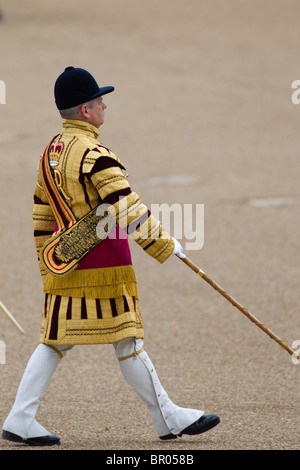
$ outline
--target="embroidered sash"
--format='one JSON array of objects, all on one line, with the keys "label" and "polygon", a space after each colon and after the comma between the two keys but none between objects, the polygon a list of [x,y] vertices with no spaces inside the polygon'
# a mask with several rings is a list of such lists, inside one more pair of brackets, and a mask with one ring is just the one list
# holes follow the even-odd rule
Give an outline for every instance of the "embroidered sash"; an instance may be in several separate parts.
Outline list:
[{"label": "embroidered sash", "polygon": [[61,276],[66,274],[75,268],[78,262],[93,248],[108,236],[110,232],[116,225],[115,221],[108,211],[100,211],[101,215],[97,215],[99,206],[93,209],[81,219],[77,221],[73,213],[58,188],[55,180],[53,176],[49,162],[49,150],[57,135],[49,144],[45,150],[41,162],[43,187],[48,199],[56,219],[58,227],[57,231],[53,233],[52,237],[46,241],[42,248],[40,253],[41,261],[47,271],[55,275]]}]

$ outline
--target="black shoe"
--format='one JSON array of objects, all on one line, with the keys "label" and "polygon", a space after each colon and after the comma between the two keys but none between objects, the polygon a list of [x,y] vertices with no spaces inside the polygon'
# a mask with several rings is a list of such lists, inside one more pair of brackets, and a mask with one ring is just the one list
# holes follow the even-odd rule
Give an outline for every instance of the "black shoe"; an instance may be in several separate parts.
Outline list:
[{"label": "black shoe", "polygon": [[27,444],[33,446],[44,446],[59,445],[60,443],[60,439],[58,436],[54,435],[49,435],[24,439],[21,437],[15,434],[8,431],[3,430],[2,437],[3,439],[8,440],[14,442],[18,442]]},{"label": "black shoe", "polygon": [[220,419],[217,415],[213,414],[209,414],[211,415],[204,415],[198,420],[183,430],[177,435],[173,434],[172,433],[164,436],[160,436],[160,439],[163,440],[176,439],[174,438],[180,437],[184,434],[191,435],[195,435],[206,432],[214,427],[218,424],[220,423]]}]

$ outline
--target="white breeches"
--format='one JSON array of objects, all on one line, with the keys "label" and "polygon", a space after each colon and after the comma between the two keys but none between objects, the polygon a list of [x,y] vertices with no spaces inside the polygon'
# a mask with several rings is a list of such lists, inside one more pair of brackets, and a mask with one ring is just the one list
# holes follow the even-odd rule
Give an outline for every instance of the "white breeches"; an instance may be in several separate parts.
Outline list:
[{"label": "white breeches", "polygon": [[[181,408],[171,401],[161,384],[151,361],[147,354],[143,349],[143,340],[139,339],[129,338],[113,344],[119,363],[121,371],[126,381],[146,404],[152,417],[155,429],[160,437],[170,433],[177,434],[201,417],[204,412],[200,410]],[[46,389],[50,379],[61,359],[72,346],[60,346],[50,347],[40,343],[29,360],[19,386],[14,404],[3,425],[3,429],[18,435],[23,438],[38,437],[50,434],[47,430],[36,421],[35,416],[40,402],[40,398]]]},{"label": "white breeches", "polygon": [[148,355],[143,349],[143,340],[139,339],[129,338],[114,344],[117,357],[118,357],[121,371],[126,381],[135,391],[146,404],[152,417],[155,428],[159,436],[163,436],[171,433],[178,434],[188,426],[200,418],[205,413],[201,410],[182,408],[174,404],[170,399],[161,384],[154,367]]},{"label": "white breeches", "polygon": [[25,439],[32,437],[42,437],[50,433],[44,428],[34,419],[40,402],[39,399],[45,390],[58,364],[63,356],[70,347],[60,347],[59,353],[53,349],[43,344],[39,344],[33,353],[27,365],[20,383],[14,404],[10,412],[3,425],[3,429],[18,435]]}]

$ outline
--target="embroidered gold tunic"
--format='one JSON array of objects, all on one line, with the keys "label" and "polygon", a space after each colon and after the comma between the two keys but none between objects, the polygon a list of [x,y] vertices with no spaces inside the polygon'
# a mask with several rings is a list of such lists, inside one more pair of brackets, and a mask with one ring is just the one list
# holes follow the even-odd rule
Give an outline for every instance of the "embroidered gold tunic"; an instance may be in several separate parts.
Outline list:
[{"label": "embroidered gold tunic", "polygon": [[49,150],[49,162],[57,188],[78,221],[97,206],[104,204],[116,221],[116,225],[107,238],[102,241],[81,259],[74,270],[62,276],[56,276],[47,272],[40,258],[41,249],[45,242],[56,233],[57,227],[55,212],[48,199],[43,184],[40,161],[38,168],[38,178],[34,195],[33,221],[35,242],[44,286],[45,300],[41,327],[40,342],[51,345],[60,345],[113,343],[128,337],[144,338],[144,333],[135,274],[132,264],[127,234],[147,253],[162,264],[172,254],[174,247],[173,241],[130,186],[122,163],[113,152],[98,141],[99,130],[91,124],[77,120],[64,120],[62,131],[53,141]]}]

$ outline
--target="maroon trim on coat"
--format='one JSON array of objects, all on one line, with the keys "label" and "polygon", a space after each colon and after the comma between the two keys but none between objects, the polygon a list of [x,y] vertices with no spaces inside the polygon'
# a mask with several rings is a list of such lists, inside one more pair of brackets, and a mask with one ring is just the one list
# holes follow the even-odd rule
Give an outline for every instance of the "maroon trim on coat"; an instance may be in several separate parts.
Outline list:
[{"label": "maroon trim on coat", "polygon": [[111,297],[110,301],[112,313],[113,318],[114,317],[118,316],[116,305],[115,299],[112,299]]},{"label": "maroon trim on coat", "polygon": [[72,318],[72,299],[73,298],[69,297],[67,309],[66,315],[66,319],[69,320]]},{"label": "maroon trim on coat", "polygon": [[44,316],[46,319],[47,315],[47,309],[48,297],[48,293],[45,294],[44,307]]},{"label": "maroon trim on coat", "polygon": [[86,302],[85,298],[82,298],[81,301],[81,319],[87,319],[87,315]]},{"label": "maroon trim on coat", "polygon": [[98,299],[96,299],[96,305],[97,317],[98,319],[102,319],[103,318],[102,313],[100,302],[100,300]]},{"label": "maroon trim on coat", "polygon": [[34,202],[35,204],[44,205],[49,205],[48,203],[41,200],[38,196],[34,195]]},{"label": "maroon trim on coat", "polygon": [[127,300],[125,296],[123,296],[124,304],[124,312],[129,312],[130,310]]},{"label": "maroon trim on coat", "polygon": [[53,232],[52,231],[48,231],[34,230],[34,237],[49,235],[52,235]]},{"label": "maroon trim on coat", "polygon": [[131,188],[129,187],[121,190],[119,190],[107,195],[103,200],[103,203],[108,204],[113,204],[119,201],[119,199],[128,195],[132,192]]},{"label": "maroon trim on coat", "polygon": [[51,327],[49,337],[50,340],[57,340],[58,326],[58,322],[59,312],[61,301],[61,296],[56,295],[52,316],[51,323]]},{"label": "maroon trim on coat", "polygon": [[100,156],[96,161],[89,175],[91,176],[92,175],[102,170],[114,167],[118,167],[124,169],[123,165],[122,165],[117,161],[114,159],[110,157]]}]

